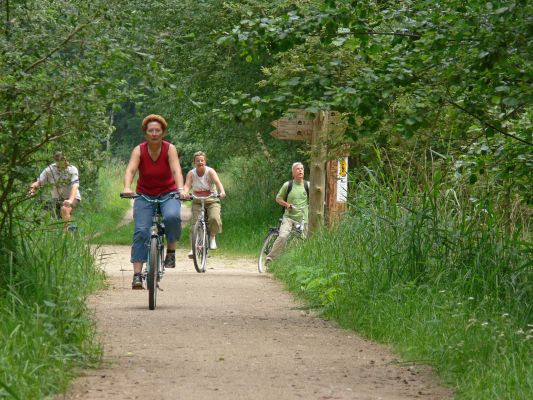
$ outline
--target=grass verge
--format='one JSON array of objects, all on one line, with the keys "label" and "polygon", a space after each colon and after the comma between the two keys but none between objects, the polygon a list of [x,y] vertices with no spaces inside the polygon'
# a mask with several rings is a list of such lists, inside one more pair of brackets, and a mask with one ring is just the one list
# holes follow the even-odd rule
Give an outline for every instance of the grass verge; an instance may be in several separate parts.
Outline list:
[{"label": "grass verge", "polygon": [[88,367],[98,364],[102,351],[95,339],[95,328],[85,304],[87,295],[103,285],[103,276],[94,265],[93,256],[87,245],[60,230],[50,231],[36,231],[22,242],[16,254],[3,257],[4,275],[0,291],[0,312],[2,319],[0,326],[0,398],[27,399],[42,398],[64,390],[78,367]]},{"label": "grass verge", "polygon": [[355,193],[350,213],[336,229],[315,234],[311,239],[286,254],[272,265],[273,272],[312,306],[319,308],[325,316],[336,320],[344,327],[360,332],[369,338],[389,344],[406,359],[432,365],[445,381],[455,389],[458,399],[533,399],[533,369],[530,361],[533,355],[533,268],[530,257],[533,251],[532,243],[524,239],[529,234],[509,234],[504,223],[488,205],[457,203],[457,197],[451,201],[442,193],[427,191],[417,196],[400,196],[387,188],[363,183]]}]

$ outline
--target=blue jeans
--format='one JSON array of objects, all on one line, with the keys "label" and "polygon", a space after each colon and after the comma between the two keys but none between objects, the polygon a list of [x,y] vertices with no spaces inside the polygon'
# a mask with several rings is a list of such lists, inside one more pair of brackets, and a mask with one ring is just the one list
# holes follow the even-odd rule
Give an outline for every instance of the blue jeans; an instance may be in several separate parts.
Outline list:
[{"label": "blue jeans", "polygon": [[[156,205],[146,201],[143,197],[139,197],[134,200],[133,215],[135,225],[133,239],[131,254],[131,262],[146,262],[148,254],[148,245],[150,237],[150,229],[155,211]],[[181,221],[180,214],[181,204],[179,200],[174,199],[170,199],[160,204],[167,241],[171,243],[178,241],[181,233]],[[164,199],[167,195],[159,196],[146,196],[151,199]]]}]

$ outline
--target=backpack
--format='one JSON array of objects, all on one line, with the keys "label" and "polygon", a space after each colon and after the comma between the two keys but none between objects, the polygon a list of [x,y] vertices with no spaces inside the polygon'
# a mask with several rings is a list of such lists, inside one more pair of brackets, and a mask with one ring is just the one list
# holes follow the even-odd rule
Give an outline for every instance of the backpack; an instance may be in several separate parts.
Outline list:
[{"label": "backpack", "polygon": [[[288,196],[292,189],[293,185],[293,181],[292,178],[289,182],[288,180],[288,185],[287,192],[284,198],[285,202],[286,201],[288,200]],[[304,186],[307,196],[308,202],[309,200],[309,181],[305,180],[304,181]],[[285,210],[285,209],[283,206],[282,209],[283,213]]]},{"label": "backpack", "polygon": [[[287,201],[289,193],[291,192],[293,186],[293,182],[292,178],[289,182],[288,180],[288,186],[286,195],[284,199],[286,201]],[[304,181],[304,186],[307,196],[308,200],[309,198],[309,181],[305,180]]]}]

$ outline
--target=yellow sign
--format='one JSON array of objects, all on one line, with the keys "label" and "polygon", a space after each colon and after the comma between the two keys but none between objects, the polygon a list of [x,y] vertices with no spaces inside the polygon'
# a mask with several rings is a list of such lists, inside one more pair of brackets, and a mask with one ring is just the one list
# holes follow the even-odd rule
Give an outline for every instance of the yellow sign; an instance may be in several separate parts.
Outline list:
[{"label": "yellow sign", "polygon": [[339,163],[339,176],[341,177],[345,177],[347,174],[347,160],[345,159],[341,159]]},{"label": "yellow sign", "polygon": [[336,199],[338,203],[344,203],[347,201],[348,183],[348,179],[347,175],[348,169],[348,157],[345,157],[338,159],[337,170],[338,174],[337,178]]}]

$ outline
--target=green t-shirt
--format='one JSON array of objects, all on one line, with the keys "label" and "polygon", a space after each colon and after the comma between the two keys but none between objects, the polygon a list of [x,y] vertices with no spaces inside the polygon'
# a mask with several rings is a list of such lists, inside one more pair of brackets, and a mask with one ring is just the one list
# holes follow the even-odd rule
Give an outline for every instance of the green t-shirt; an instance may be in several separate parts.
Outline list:
[{"label": "green t-shirt", "polygon": [[[287,198],[287,202],[295,206],[297,209],[292,209],[290,210],[286,208],[283,216],[291,219],[299,223],[303,219],[307,224],[308,214],[308,202],[307,193],[303,182],[299,183],[293,180],[293,185],[291,190]],[[288,190],[288,186],[289,182],[285,182],[282,186],[278,193],[276,197],[279,198],[285,199]],[[302,210],[297,208],[306,207]]]}]

